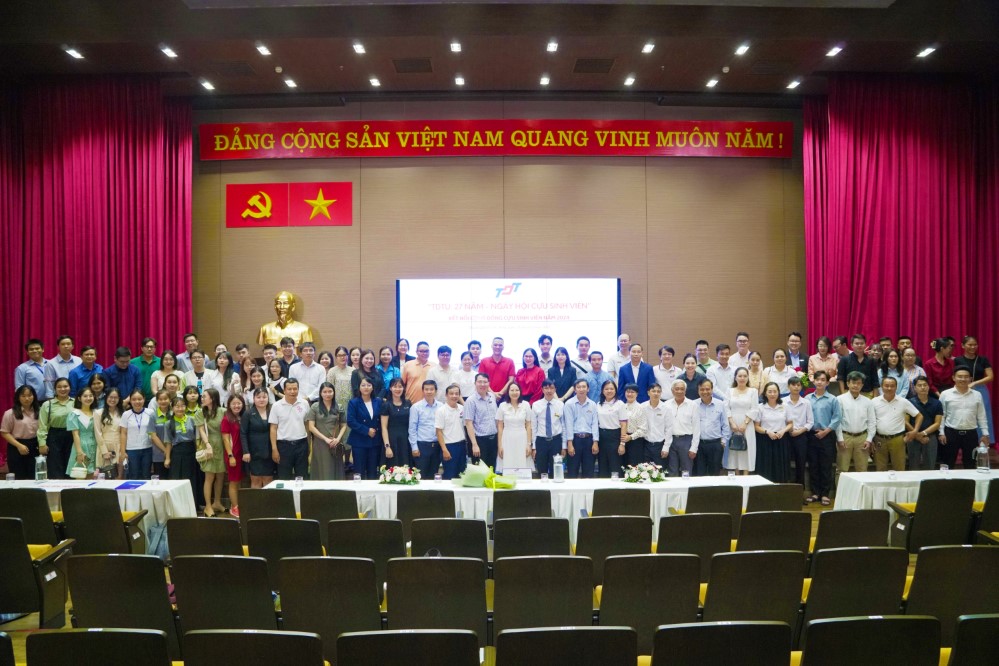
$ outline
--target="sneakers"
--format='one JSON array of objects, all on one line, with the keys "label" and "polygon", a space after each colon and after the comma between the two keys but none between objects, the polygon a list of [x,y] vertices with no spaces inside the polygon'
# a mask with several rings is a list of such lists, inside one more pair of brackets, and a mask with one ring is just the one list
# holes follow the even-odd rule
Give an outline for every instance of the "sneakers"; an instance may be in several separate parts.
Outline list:
[{"label": "sneakers", "polygon": [[240,514],[239,511],[238,506],[232,506],[229,512],[231,516],[238,518]]}]

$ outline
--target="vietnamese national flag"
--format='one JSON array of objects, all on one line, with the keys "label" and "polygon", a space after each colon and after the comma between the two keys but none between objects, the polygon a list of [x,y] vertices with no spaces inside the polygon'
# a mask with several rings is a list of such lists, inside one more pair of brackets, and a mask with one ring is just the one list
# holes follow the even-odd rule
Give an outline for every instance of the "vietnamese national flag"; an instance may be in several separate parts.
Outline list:
[{"label": "vietnamese national flag", "polygon": [[226,215],[226,227],[279,227],[288,226],[289,221],[288,210],[288,183],[265,183],[263,184],[227,184],[225,198]]},{"label": "vietnamese national flag", "polygon": [[292,183],[288,185],[289,193],[289,209],[288,218],[290,226],[352,226],[352,182],[314,182],[312,183]]}]

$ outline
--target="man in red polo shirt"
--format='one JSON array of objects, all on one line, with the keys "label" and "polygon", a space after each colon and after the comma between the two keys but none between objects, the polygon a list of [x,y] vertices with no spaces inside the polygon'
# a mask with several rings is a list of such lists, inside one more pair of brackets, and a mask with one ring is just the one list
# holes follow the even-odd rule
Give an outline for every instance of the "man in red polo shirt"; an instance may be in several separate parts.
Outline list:
[{"label": "man in red polo shirt", "polygon": [[479,372],[485,374],[489,377],[490,389],[497,397],[498,402],[505,397],[509,387],[515,377],[515,368],[513,360],[502,356],[504,348],[504,339],[496,336],[492,341],[492,356],[480,360]]}]

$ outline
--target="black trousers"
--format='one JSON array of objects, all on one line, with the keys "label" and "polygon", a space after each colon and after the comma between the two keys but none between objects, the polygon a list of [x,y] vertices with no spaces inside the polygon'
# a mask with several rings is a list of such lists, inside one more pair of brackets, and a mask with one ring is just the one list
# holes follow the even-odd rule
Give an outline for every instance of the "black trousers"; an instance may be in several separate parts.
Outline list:
[{"label": "black trousers", "polygon": [[807,450],[808,434],[807,432],[797,436],[789,436],[790,459],[794,462],[794,482],[805,486],[805,472],[807,457]]},{"label": "black trousers", "polygon": [[498,454],[498,441],[497,434],[487,435],[480,435],[476,434],[476,440],[481,455],[477,457],[472,454],[472,447],[470,441],[468,445],[468,456],[471,462],[479,460],[495,470]]},{"label": "black trousers", "polygon": [[824,438],[819,440],[814,431],[808,432],[807,454],[811,494],[820,497],[829,497],[832,490],[833,480],[833,465],[836,455],[836,442],[835,432],[831,432]]},{"label": "black trousers", "polygon": [[660,465],[665,465],[665,460],[662,456],[662,448],[665,441],[651,442],[643,439],[643,462],[648,462]]},{"label": "black trousers", "polygon": [[539,474],[548,474],[551,479],[555,473],[553,471],[554,465],[553,457],[557,454],[561,453],[562,447],[562,436],[558,435],[550,438],[540,437],[535,438],[536,455],[535,460],[535,466]]},{"label": "black trousers", "polygon": [[695,475],[700,476],[716,476],[720,473],[723,454],[724,450],[720,439],[712,439],[708,440],[700,439],[697,454],[694,461],[695,465]]},{"label": "black trousers", "polygon": [[953,468],[957,459],[957,452],[961,452],[963,469],[975,469],[976,465],[974,454],[978,444],[979,438],[978,429],[960,430],[946,427],[944,433],[948,444],[938,447],[938,457],[940,462]]},{"label": "black trousers", "polygon": [[381,449],[380,460],[380,465],[391,467],[410,465],[411,451],[408,439],[408,434],[404,432],[393,432],[389,430],[389,440],[392,450],[394,456],[390,459],[385,457],[385,450],[383,445]]},{"label": "black trousers", "polygon": [[68,479],[66,472],[68,463],[73,447],[72,433],[63,428],[52,427],[49,431],[47,441],[48,450],[47,459],[47,475],[49,479]]},{"label": "black trousers", "polygon": [[280,461],[278,465],[278,480],[291,480],[299,476],[308,479],[308,440],[304,438],[297,440],[277,440],[277,444]]},{"label": "black trousers", "polygon": [[612,472],[621,472],[622,462],[622,457],[618,453],[618,448],[621,442],[621,432],[620,428],[609,429],[599,428],[600,433],[599,450],[597,461],[598,469],[597,475],[601,478],[610,478]]},{"label": "black trousers", "polygon": [[433,441],[418,441],[417,443],[420,456],[412,458],[420,472],[423,480],[432,480],[441,465],[442,455],[438,443]]},{"label": "black trousers", "polygon": [[592,435],[576,433],[573,440],[574,449],[575,455],[567,454],[566,465],[566,478],[580,478],[581,473],[583,478],[593,478],[594,476],[596,457],[592,452],[593,439]]},{"label": "black trousers", "polygon": [[39,455],[37,438],[21,438],[17,440],[28,449],[28,455],[21,455],[13,445],[8,444],[7,451],[9,472],[15,474],[16,480],[34,480],[34,472],[35,458]]},{"label": "black trousers", "polygon": [[637,438],[625,443],[626,451],[622,461],[624,465],[631,466],[635,466],[644,461],[646,452],[646,440],[643,438]]},{"label": "black trousers", "polygon": [[171,450],[171,465],[169,471],[170,480],[188,480],[192,485],[192,491],[197,484],[197,473],[200,469],[195,458],[195,446],[193,442],[181,442],[174,445]]}]

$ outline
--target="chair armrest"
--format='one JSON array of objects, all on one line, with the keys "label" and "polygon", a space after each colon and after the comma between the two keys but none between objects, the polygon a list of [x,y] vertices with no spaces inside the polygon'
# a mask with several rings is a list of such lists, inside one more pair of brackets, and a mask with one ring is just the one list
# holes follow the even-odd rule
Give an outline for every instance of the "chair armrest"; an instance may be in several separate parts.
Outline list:
[{"label": "chair armrest", "polygon": [[57,544],[37,558],[33,559],[33,565],[37,567],[51,564],[57,560],[63,555],[69,553],[75,544],[75,539],[66,539]]},{"label": "chair armrest", "polygon": [[901,506],[897,503],[892,501],[888,501],[887,504],[899,517],[904,517],[908,518],[914,515],[914,512],[906,508]]},{"label": "chair armrest", "polygon": [[979,541],[980,544],[989,544],[999,546],[999,533],[991,532],[981,530],[978,531]]},{"label": "chair armrest", "polygon": [[126,520],[124,520],[124,524],[130,527],[135,527],[139,526],[144,518],[148,514],[148,510],[140,510],[133,516]]}]

